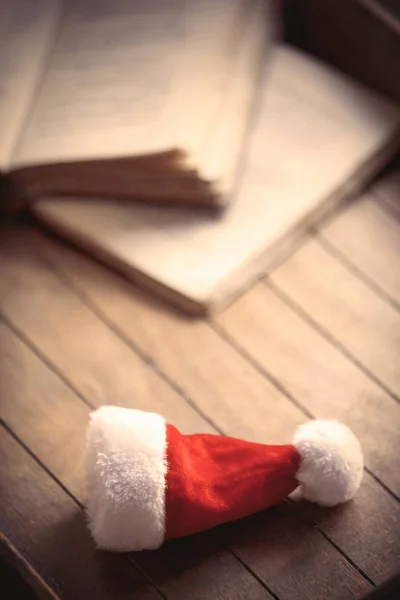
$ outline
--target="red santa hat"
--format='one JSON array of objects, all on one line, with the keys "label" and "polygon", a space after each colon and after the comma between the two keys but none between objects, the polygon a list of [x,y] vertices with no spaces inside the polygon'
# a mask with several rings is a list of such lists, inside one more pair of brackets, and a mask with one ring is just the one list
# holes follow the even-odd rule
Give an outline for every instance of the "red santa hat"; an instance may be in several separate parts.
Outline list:
[{"label": "red santa hat", "polygon": [[136,410],[107,406],[92,413],[88,430],[87,467],[88,500],[87,509],[90,529],[98,548],[115,551],[133,551],[159,548],[166,539],[189,535],[260,511],[283,500],[299,486],[305,499],[330,507],[351,499],[360,485],[363,471],[363,457],[358,440],[346,426],[336,421],[314,420],[299,427],[290,445],[264,445],[222,436],[206,434],[183,435],[159,415]]}]

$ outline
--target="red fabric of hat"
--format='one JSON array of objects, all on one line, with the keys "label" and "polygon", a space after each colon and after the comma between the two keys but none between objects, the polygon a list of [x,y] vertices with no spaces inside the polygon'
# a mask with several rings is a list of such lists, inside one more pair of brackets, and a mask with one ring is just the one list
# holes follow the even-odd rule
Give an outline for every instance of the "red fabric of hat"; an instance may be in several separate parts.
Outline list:
[{"label": "red fabric of hat", "polygon": [[266,445],[210,434],[184,435],[158,415],[135,410],[108,406],[92,413],[88,431],[87,464],[87,511],[90,529],[98,547],[106,550],[127,551],[158,548],[167,539],[189,535],[265,509],[283,500],[299,486],[305,499],[329,506],[344,502],[353,497],[360,484],[363,471],[363,458],[358,440],[346,426],[335,421],[315,420],[302,425],[295,433],[291,445]]},{"label": "red fabric of hat", "polygon": [[300,457],[293,445],[267,446],[231,438],[204,434],[184,436],[173,426],[167,424],[167,461],[168,467],[166,479],[166,538],[175,538],[198,532],[260,511],[281,501],[299,486],[295,476],[300,462]]}]

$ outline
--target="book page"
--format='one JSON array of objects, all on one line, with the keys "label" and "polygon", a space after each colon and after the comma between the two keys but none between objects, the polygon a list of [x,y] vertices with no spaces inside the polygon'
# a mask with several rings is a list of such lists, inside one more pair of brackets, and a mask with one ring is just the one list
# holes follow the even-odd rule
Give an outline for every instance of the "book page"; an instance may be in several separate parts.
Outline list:
[{"label": "book page", "polygon": [[279,20],[277,14],[275,2],[268,0],[256,0],[247,12],[243,33],[237,44],[235,67],[232,72],[222,102],[216,115],[214,132],[205,136],[202,152],[202,157],[199,163],[202,167],[201,171],[204,179],[214,183],[214,189],[218,192],[222,204],[228,203],[239,171],[238,164],[245,148],[246,135],[249,131],[261,89],[261,75],[273,55],[277,44]]},{"label": "book page", "polygon": [[29,111],[42,76],[46,63],[58,26],[62,2],[58,0],[1,0],[0,5],[0,170],[6,170],[9,165],[12,150],[24,125],[24,121]]},{"label": "book page", "polygon": [[[247,4],[246,0],[196,0],[114,0],[69,0],[66,4],[60,36],[35,109],[13,156],[13,167],[64,161],[151,154],[168,151],[185,146],[186,137],[190,140],[198,135],[206,118],[210,119],[213,103],[208,102],[209,95],[218,92],[218,82],[212,67],[214,58],[218,73],[225,72],[224,60],[229,62],[228,39],[234,44],[233,29],[241,8]],[[203,95],[193,94],[199,88],[195,81],[206,82],[208,74],[210,86],[200,86]],[[187,74],[191,74],[192,86],[187,83]],[[191,148],[194,142],[186,144]],[[192,127],[196,130],[192,137]]]},{"label": "book page", "polygon": [[283,45],[275,53],[271,66],[266,65],[261,99],[244,166],[243,175],[236,197],[229,208],[219,218],[196,211],[121,203],[99,199],[47,199],[39,201],[34,208],[35,213],[52,227],[120,270],[133,279],[167,297],[174,293],[179,304],[191,304],[202,310],[223,300],[268,267],[292,241],[314,223],[321,214],[351,194],[380,169],[399,150],[400,113],[397,106],[334,70],[293,48]]}]

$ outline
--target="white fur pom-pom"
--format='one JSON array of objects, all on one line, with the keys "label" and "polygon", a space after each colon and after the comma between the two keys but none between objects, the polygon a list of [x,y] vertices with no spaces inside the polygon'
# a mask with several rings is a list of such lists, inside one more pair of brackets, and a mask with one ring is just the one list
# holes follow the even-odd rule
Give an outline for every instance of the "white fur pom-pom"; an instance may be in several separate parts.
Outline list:
[{"label": "white fur pom-pom", "polygon": [[294,436],[293,443],[299,454],[301,459],[300,467],[297,473],[297,479],[301,487],[303,497],[308,500],[326,506],[333,506],[348,501],[353,497],[360,485],[363,473],[363,456],[359,441],[350,429],[343,424],[333,420],[313,420],[299,427]]}]

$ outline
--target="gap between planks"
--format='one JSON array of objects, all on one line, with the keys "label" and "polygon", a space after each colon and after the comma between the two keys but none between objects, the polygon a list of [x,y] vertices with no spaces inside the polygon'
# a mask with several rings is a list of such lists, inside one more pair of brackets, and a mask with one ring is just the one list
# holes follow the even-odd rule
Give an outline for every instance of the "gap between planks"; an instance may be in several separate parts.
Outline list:
[{"label": "gap between planks", "polygon": [[[97,315],[99,319],[127,344],[133,351],[138,352],[143,359],[154,368],[169,384],[172,380],[165,371],[157,365],[154,360],[141,349],[137,344],[132,343],[132,339],[101,310],[66,274],[61,272],[54,264],[46,262],[46,264],[63,283],[73,288],[74,292],[87,307]],[[248,362],[254,367],[280,392],[289,400],[308,418],[316,418],[314,414],[293,394],[270,372],[264,368],[231,336],[226,328],[222,327],[217,318],[208,320],[208,325],[223,339]],[[365,372],[367,376],[380,386],[382,390],[396,400],[398,399],[371,371],[367,369],[342,345],[316,322],[304,311],[279,289],[269,283],[269,285],[278,297],[305,320],[345,356]],[[173,387],[204,418],[220,433],[224,434],[228,433],[206,414],[192,398],[178,386]],[[367,467],[367,472],[389,493],[398,500],[399,496],[390,489],[372,470]]]},{"label": "gap between planks", "polygon": [[152,361],[151,360],[151,362],[152,362]]},{"label": "gap between planks", "polygon": [[[7,446],[11,449],[17,445],[19,455],[25,454],[23,473],[22,479],[26,481],[26,477],[32,463],[36,471],[36,478],[28,484],[34,485],[35,493],[28,496],[33,499],[40,489],[40,480],[44,478],[50,481],[50,488],[55,488],[59,501],[55,503],[53,497],[50,511],[41,511],[39,515],[30,512],[24,515],[33,530],[40,529],[42,514],[53,513],[50,522],[44,522],[48,531],[55,512],[63,512],[66,498],[67,503],[78,509],[79,513],[83,516],[82,504],[47,467],[15,433],[4,420],[0,418],[0,448],[1,454]],[[3,549],[7,559],[12,562],[21,575],[39,596],[55,600],[60,598],[59,578],[60,574],[58,570],[65,571],[64,561],[59,557],[59,565],[53,573],[53,556],[44,566],[42,571],[37,563],[40,559],[35,556],[36,564],[31,563],[27,557],[35,548],[35,544],[39,543],[39,555],[44,552],[39,540],[40,536],[38,531],[33,535],[34,545],[24,538],[21,551],[12,540],[12,527],[8,526],[8,535],[1,532]],[[150,591],[149,595],[144,596],[150,600],[155,600],[156,596],[168,600],[165,595],[160,592],[155,584],[146,576],[142,572],[131,556],[125,555],[122,559],[122,565],[129,563],[129,571],[132,567],[147,582],[145,592]],[[91,589],[99,599],[105,600],[111,598],[106,591],[99,594],[101,587],[101,579],[93,581],[93,575],[87,578],[87,572],[80,573],[78,564],[78,571],[75,575],[74,587],[76,592],[80,585],[79,581],[85,582],[83,587],[90,588],[93,583],[95,589]],[[81,527],[79,534],[84,545],[83,555],[85,559],[90,558],[93,553],[92,544]],[[7,513],[6,486],[4,490],[4,507],[5,511],[2,515],[5,522]],[[16,498],[17,514],[21,511],[20,498]],[[7,477],[12,477],[12,473],[21,469],[8,470]],[[128,579],[133,583],[136,577],[130,577],[126,571]],[[69,580],[68,573],[63,572],[64,578]],[[63,541],[69,545],[68,535]],[[26,494],[22,490],[22,497],[27,498]],[[116,598],[121,598],[118,591]],[[75,551],[80,553],[81,547]],[[63,544],[58,544],[62,550]],[[85,567],[94,567],[86,564]],[[60,502],[62,497],[65,502]]]},{"label": "gap between planks", "polygon": [[[81,511],[84,511],[84,505],[64,484],[46,465],[43,461],[39,459],[23,441],[4,420],[0,416],[0,425],[22,448],[38,465],[50,478],[76,505]],[[168,600],[167,596],[162,592],[155,582],[150,578],[130,554],[125,554],[123,560],[128,560],[130,564],[132,564],[137,571],[143,575],[143,576],[159,595],[164,600]],[[265,584],[261,584],[268,590],[265,585]]]},{"label": "gap between planks", "polygon": [[[44,379],[48,378],[49,382],[45,381],[43,384],[50,394],[54,398],[60,397],[61,394],[59,390],[64,386],[68,393],[72,399],[73,393],[69,389],[64,383],[59,381],[58,377],[54,374],[51,375],[51,378],[47,377],[40,377],[40,373],[45,369],[47,368],[37,356],[32,353],[33,352],[26,347],[25,353],[30,356],[35,357],[33,363],[43,365],[39,367],[40,369],[39,373],[36,372],[37,368],[36,366],[33,373],[36,373],[35,379],[41,381]],[[72,408],[71,403],[68,403],[68,407],[63,409],[68,411],[68,416],[66,420],[65,416],[66,418],[67,414],[62,415],[58,410],[57,412],[57,407],[53,407],[50,411],[53,410],[55,415],[64,423],[69,419],[72,419],[71,423],[74,427],[74,431],[79,424],[77,421],[76,416],[70,413]],[[353,579],[353,584],[357,584],[359,586],[361,580],[357,583],[357,578],[355,579],[351,571],[346,570],[345,566],[345,562],[344,560],[341,569],[345,571],[341,574],[344,576],[346,572],[351,581]],[[252,530],[254,536],[256,531],[257,533],[260,529],[260,525],[256,522],[253,526],[247,522],[247,529],[251,532]],[[148,554],[146,559],[144,555],[144,565],[141,560],[141,566],[145,571],[148,564],[151,568],[151,559]],[[50,447],[48,447],[47,450],[45,448],[44,451],[46,456],[46,460],[50,460],[48,458],[49,455],[53,454]],[[212,550],[215,549],[215,545],[212,544],[211,550],[208,554],[208,559],[213,560],[214,555]],[[192,544],[194,545],[194,549],[196,550],[196,542],[187,541],[182,543],[191,548]],[[290,516],[290,514],[286,517],[290,518],[293,523],[297,525],[297,520],[295,515]],[[329,556],[329,552],[327,555],[326,549],[320,548],[320,550],[323,550],[322,554],[325,558],[325,562]],[[300,525],[300,529],[303,533],[311,533],[305,527]],[[54,432],[48,427],[48,434],[47,438],[54,436]],[[293,530],[291,534],[292,540],[292,543],[296,537],[297,532]],[[334,554],[330,558],[325,564],[327,566],[331,564],[332,560],[334,560]],[[197,538],[197,546],[199,543],[199,539],[201,540],[205,539],[206,534],[202,534],[202,536]],[[68,468],[67,477],[71,478],[72,469]],[[287,510],[281,507],[278,511],[278,513],[284,511],[284,518]],[[268,517],[267,519],[265,515],[257,518],[268,522]],[[75,480],[79,483],[75,483],[79,488],[81,484],[80,478],[79,477]],[[282,522],[282,519],[279,519],[279,515],[277,520],[275,515],[276,522],[279,527],[279,521]],[[217,553],[219,562],[221,562],[221,552]],[[233,528],[235,528],[235,525],[232,525],[227,531],[229,536],[229,531]],[[254,569],[253,569],[248,565],[248,571],[252,573]],[[49,420],[50,416],[46,410],[46,419]],[[73,462],[75,462],[75,457],[73,456],[69,459]],[[268,592],[268,588],[265,583],[263,578],[264,584],[264,590],[265,588]],[[86,424],[80,423],[80,426],[86,427]],[[79,406],[83,406],[78,399],[77,399]],[[53,384],[50,386],[50,380],[53,379]],[[72,448],[70,448],[70,452],[73,452],[75,450]],[[23,343],[19,342],[20,345],[25,347]],[[200,541],[200,545],[204,545],[202,541]],[[154,576],[151,576],[152,581],[154,580]],[[315,574],[313,577],[313,581],[315,581]],[[167,596],[170,597],[170,595],[167,591]],[[71,444],[73,441],[73,436],[71,439]],[[289,531],[286,531],[286,535],[288,535]],[[209,544],[204,544],[209,548]],[[165,552],[161,556],[165,557]],[[271,557],[271,562],[273,562],[273,557]],[[57,387],[53,390],[54,385]],[[39,396],[42,397],[42,395],[40,392]],[[157,559],[157,555],[153,554],[156,558]],[[8,335],[12,335],[11,331]],[[248,535],[248,531],[246,531],[246,535]],[[221,539],[225,539],[223,535]],[[168,554],[168,549],[167,547],[166,551]],[[48,443],[48,438],[45,442]],[[83,438],[83,432],[81,432],[82,436]],[[206,556],[207,554],[207,548],[206,549]],[[169,547],[169,550],[171,550],[171,547]],[[158,555],[158,558],[160,558],[160,555]],[[336,560],[336,566],[337,564],[337,559]],[[28,359],[31,361],[33,359]],[[48,421],[48,426],[50,423]],[[254,523],[254,518],[252,522]],[[217,533],[213,535],[218,535]],[[354,569],[354,574],[356,571]],[[274,516],[271,517],[274,519]],[[327,546],[330,547],[330,544]],[[204,579],[204,576],[201,578]],[[304,581],[302,585],[304,585]],[[217,548],[218,551],[218,545]],[[272,569],[273,565],[272,563]],[[286,519],[285,522],[286,524]],[[190,551],[189,554],[190,556]],[[153,567],[154,569],[154,564]],[[365,585],[364,588],[365,590]]]}]

